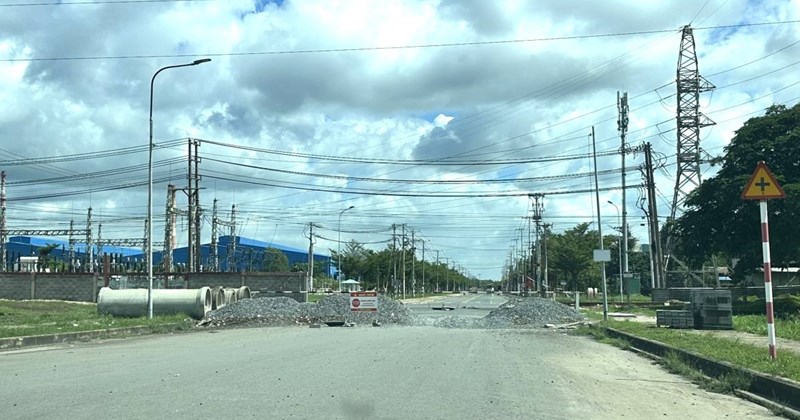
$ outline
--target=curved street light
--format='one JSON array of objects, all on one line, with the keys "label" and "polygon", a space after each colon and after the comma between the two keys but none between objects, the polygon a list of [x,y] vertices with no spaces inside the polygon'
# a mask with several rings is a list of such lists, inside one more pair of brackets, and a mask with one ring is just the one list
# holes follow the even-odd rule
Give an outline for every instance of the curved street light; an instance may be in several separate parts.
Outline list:
[{"label": "curved street light", "polygon": [[351,205],[350,207],[344,209],[339,213],[338,222],[338,230],[337,250],[338,260],[338,273],[339,291],[342,292],[342,280],[341,278],[343,274],[342,266],[341,245],[341,218],[343,213],[355,207]]},{"label": "curved street light", "polygon": [[190,63],[166,66],[159,69],[155,72],[151,80],[150,87],[149,128],[149,148],[148,171],[148,204],[147,223],[148,227],[147,242],[147,247],[148,251],[147,256],[148,286],[147,298],[148,314],[148,318],[153,318],[153,304],[152,300],[153,278],[153,248],[152,244],[153,230],[153,225],[152,221],[153,215],[152,197],[153,193],[153,151],[154,147],[153,140],[153,108],[154,82],[159,73],[165,70],[174,68],[194,66],[211,61],[211,58],[202,58],[194,61]]}]

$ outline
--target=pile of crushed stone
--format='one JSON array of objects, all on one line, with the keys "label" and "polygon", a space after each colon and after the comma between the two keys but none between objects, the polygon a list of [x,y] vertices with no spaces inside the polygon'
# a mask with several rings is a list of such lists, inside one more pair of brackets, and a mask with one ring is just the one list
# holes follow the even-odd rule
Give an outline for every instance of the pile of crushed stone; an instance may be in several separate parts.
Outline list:
[{"label": "pile of crushed stone", "polygon": [[350,311],[349,294],[330,294],[316,303],[301,303],[286,297],[244,299],[209,312],[197,325],[213,327],[246,325],[279,326],[322,324],[331,320],[353,325],[390,325],[429,326],[445,328],[470,328],[493,329],[534,327],[542,327],[548,324],[565,324],[585,320],[582,314],[570,307],[551,300],[535,297],[518,298],[510,296],[508,301],[482,318],[458,316],[452,316],[431,318],[417,315],[398,301],[378,295],[378,312],[354,312]]},{"label": "pile of crushed stone", "polygon": [[581,321],[586,319],[580,312],[569,306],[551,300],[538,297],[527,297],[525,298],[513,298],[491,312],[484,318],[489,325],[523,326],[542,327],[548,324],[564,324]]},{"label": "pile of crushed stone", "polygon": [[303,307],[307,304],[302,304],[293,299],[286,297],[275,297],[273,298],[257,298],[245,299],[226,305],[219,309],[210,311],[205,316],[197,325],[214,327],[256,324],[267,326],[287,326],[302,323],[304,311]]}]

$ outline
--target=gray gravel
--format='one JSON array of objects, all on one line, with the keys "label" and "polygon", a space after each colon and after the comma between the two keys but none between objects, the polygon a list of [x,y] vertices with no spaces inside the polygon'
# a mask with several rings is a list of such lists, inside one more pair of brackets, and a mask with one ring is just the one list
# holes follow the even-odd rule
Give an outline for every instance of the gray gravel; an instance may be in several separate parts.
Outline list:
[{"label": "gray gravel", "polygon": [[571,307],[549,300],[536,297],[521,298],[510,297],[508,301],[482,318],[458,316],[451,316],[431,318],[417,315],[398,301],[379,295],[378,300],[379,312],[351,312],[349,306],[349,296],[345,294],[332,294],[315,303],[299,303],[287,297],[244,299],[217,310],[210,311],[197,326],[225,326],[248,325],[278,326],[322,324],[326,321],[341,321],[358,326],[383,325],[402,325],[429,326],[447,328],[470,328],[493,329],[534,327],[541,327],[547,324],[563,324],[580,321],[585,318]]},{"label": "gray gravel", "polygon": [[232,326],[237,325],[260,324],[268,326],[284,326],[302,323],[304,311],[301,304],[295,300],[287,297],[277,297],[273,298],[262,298],[244,299],[225,306],[219,309],[210,311],[198,324],[198,326]]},{"label": "gray gravel", "polygon": [[524,326],[541,327],[547,324],[563,324],[580,321],[585,319],[580,312],[566,305],[547,299],[536,297],[528,297],[526,298],[517,298],[511,299],[496,309],[490,312],[484,319],[491,325]]}]

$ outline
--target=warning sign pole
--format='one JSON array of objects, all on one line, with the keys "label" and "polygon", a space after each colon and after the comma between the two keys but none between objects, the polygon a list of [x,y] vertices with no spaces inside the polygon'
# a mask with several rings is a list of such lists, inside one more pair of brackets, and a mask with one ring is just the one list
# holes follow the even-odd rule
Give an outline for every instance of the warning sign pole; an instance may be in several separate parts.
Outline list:
[{"label": "warning sign pole", "polygon": [[761,224],[763,263],[766,310],[769,353],[771,359],[776,359],[776,338],[774,322],[773,293],[772,289],[771,266],[769,240],[768,213],[767,200],[759,200]]},{"label": "warning sign pole", "polygon": [[741,195],[742,200],[759,200],[761,226],[764,280],[766,309],[769,354],[771,359],[776,359],[776,337],[774,321],[773,293],[772,288],[770,251],[769,242],[768,215],[767,199],[782,199],[786,197],[785,192],[779,184],[776,178],[763,161],[759,161]]}]

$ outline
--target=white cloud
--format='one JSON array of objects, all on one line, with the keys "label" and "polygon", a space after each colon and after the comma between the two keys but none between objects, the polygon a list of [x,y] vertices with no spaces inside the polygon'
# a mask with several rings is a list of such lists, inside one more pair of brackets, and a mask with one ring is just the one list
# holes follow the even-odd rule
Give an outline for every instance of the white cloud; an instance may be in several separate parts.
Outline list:
[{"label": "white cloud", "polygon": [[[701,71],[721,89],[701,96],[702,109],[719,125],[701,132],[702,146],[717,155],[742,123],[773,103],[797,102],[796,67],[791,67],[800,44],[737,69],[800,39],[800,24],[770,25],[730,29],[700,29],[713,26],[800,18],[800,3],[769,0],[755,5],[745,0],[713,0],[698,14],[701,4],[692,1],[591,3],[577,7],[567,2],[461,2],[383,1],[295,1],[267,5],[258,14],[253,1],[237,1],[7,7],[0,17],[0,71],[0,151],[5,159],[75,154],[147,145],[150,78],[157,69],[211,55],[212,63],[162,72],[155,82],[154,131],[158,143],[181,137],[195,137],[249,147],[323,156],[395,160],[455,156],[475,160],[535,159],[592,152],[587,133],[595,126],[598,152],[617,150],[616,91],[629,91],[631,113],[628,141],[632,146],[648,140],[670,163],[676,148],[674,82],[681,27],[693,18]],[[333,228],[340,209],[356,206],[341,223],[346,230],[367,230],[405,223],[433,242],[430,246],[479,277],[497,278],[515,233],[530,207],[528,198],[423,198],[341,194],[272,187],[265,184],[396,192],[549,192],[590,189],[590,178],[452,186],[380,183],[262,171],[243,164],[300,172],[387,179],[479,180],[568,175],[592,170],[590,159],[492,166],[432,166],[367,164],[202,145],[203,205],[216,196],[222,209],[236,203],[241,212],[240,234],[299,247],[308,246],[301,230],[311,221]],[[105,182],[140,182],[147,174],[141,169],[100,180],[63,182],[41,186],[9,185],[9,226],[63,227],[71,217],[81,221],[89,205],[104,222],[104,236],[141,236],[146,189],[141,187],[111,192],[96,191]],[[146,164],[145,150],[139,153],[45,165],[6,167],[9,182]],[[545,216],[559,231],[592,219],[592,195],[547,195]],[[667,33],[449,47],[281,54],[240,54],[249,53],[477,42],[631,32],[674,29]],[[658,174],[661,215],[668,215],[675,175],[673,165]],[[185,162],[156,167],[156,176],[175,175],[177,184],[185,183]],[[94,189],[89,193],[21,202],[13,198],[63,191]],[[185,142],[156,152],[156,161],[187,156]],[[619,156],[600,157],[599,170],[619,168]],[[104,59],[8,61],[17,58],[129,57]],[[157,214],[163,212],[164,182],[155,187]],[[627,196],[631,220],[640,216],[632,189]],[[618,186],[619,174],[601,176],[601,185]],[[387,234],[351,236],[366,242],[387,239]],[[622,195],[616,190],[600,197],[619,203]],[[603,217],[616,218],[614,208],[603,206]],[[627,158],[629,167],[643,163],[640,155]],[[635,170],[627,176],[630,184],[641,182]],[[636,226],[633,232],[646,242],[646,231]],[[316,248],[335,247],[320,239]]]}]

